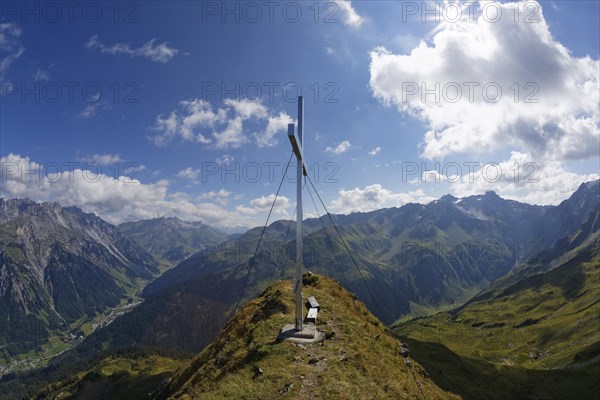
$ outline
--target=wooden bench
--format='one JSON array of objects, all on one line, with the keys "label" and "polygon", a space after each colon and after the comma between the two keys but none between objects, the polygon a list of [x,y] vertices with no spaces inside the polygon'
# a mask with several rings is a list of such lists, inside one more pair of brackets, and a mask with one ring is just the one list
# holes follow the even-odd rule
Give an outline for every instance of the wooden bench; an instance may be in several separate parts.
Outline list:
[{"label": "wooden bench", "polygon": [[311,296],[307,298],[306,306],[309,310],[312,308],[316,308],[314,309],[320,310],[320,306],[315,297],[313,296]]},{"label": "wooden bench", "polygon": [[316,324],[318,309],[316,308],[310,308],[307,315],[306,320],[307,322],[311,322]]}]

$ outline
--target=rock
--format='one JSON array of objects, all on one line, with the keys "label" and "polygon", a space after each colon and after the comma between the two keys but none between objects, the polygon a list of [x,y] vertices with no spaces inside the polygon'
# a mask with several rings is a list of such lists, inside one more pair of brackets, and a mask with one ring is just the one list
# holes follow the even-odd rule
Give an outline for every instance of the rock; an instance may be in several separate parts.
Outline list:
[{"label": "rock", "polygon": [[289,383],[285,385],[284,386],[280,391],[280,393],[288,393],[293,387],[294,386],[293,383]]},{"label": "rock", "polygon": [[401,345],[400,350],[400,354],[405,358],[409,356],[410,352],[408,348],[403,345]]},{"label": "rock", "polygon": [[264,373],[264,371],[259,367],[255,367],[254,371],[254,375],[253,378],[256,379],[258,377],[263,375]]}]

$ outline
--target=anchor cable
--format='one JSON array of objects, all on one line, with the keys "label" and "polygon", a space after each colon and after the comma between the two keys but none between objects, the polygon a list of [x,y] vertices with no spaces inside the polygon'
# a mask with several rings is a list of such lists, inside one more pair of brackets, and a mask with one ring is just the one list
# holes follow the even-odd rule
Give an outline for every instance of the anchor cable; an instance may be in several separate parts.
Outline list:
[{"label": "anchor cable", "polygon": [[274,199],[264,225],[252,258],[249,263],[247,273],[241,290],[234,311],[234,315],[238,311],[240,303],[247,285],[249,276],[253,265],[255,261],[259,248],[273,210],[277,199],[279,195],[282,185],[287,173],[292,157],[294,153],[292,152],[288,161],[280,182]]},{"label": "anchor cable", "polygon": [[326,233],[330,249],[335,259],[336,263],[335,263],[338,267],[340,272],[341,278],[346,282],[346,287],[350,288],[349,281],[344,274],[344,270],[341,263],[336,254],[336,252],[333,246],[333,241],[323,221],[311,191],[308,187],[308,191],[319,220],[322,226],[324,232]]},{"label": "anchor cable", "polygon": [[[306,176],[307,180],[308,180],[320,201],[337,233],[341,240],[353,263],[368,291],[371,296],[374,303],[381,316],[383,316],[382,311],[373,293],[367,283],[353,255],[350,251],[348,246],[341,233],[330,214],[325,205],[321,197],[315,187],[310,177]],[[408,364],[408,359],[402,355],[408,368],[421,395],[425,400],[426,398],[421,386],[414,373]],[[393,340],[397,343],[399,348],[401,349],[401,344],[397,336],[392,333],[391,336]]]},{"label": "anchor cable", "polygon": [[384,315],[374,295],[366,281],[356,261],[340,231],[334,221],[326,207],[320,195],[313,184],[311,179],[307,176],[308,180],[320,201],[337,233],[341,240],[341,241],[349,255],[366,288],[370,295],[380,315],[383,317]]}]

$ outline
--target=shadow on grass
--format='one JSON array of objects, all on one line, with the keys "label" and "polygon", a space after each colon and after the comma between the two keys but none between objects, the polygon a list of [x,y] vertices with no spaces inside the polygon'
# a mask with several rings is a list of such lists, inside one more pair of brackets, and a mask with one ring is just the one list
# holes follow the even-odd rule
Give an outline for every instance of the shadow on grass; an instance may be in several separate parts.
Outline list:
[{"label": "shadow on grass", "polygon": [[402,341],[408,343],[411,349],[411,356],[424,367],[432,379],[439,387],[457,394],[467,400],[492,399],[514,399],[549,400],[588,399],[595,398],[600,391],[600,362],[582,368],[555,370],[534,370],[516,367],[500,366],[471,358],[460,356],[441,344],[429,342],[422,342],[402,337]]},{"label": "shadow on grass", "polygon": [[78,385],[76,394],[66,398],[72,400],[102,400],[106,399],[121,400],[128,400],[145,399],[149,398],[149,394],[159,386],[162,382],[170,377],[172,373],[166,372],[154,375],[143,375],[133,376],[125,371],[121,371],[110,376],[104,376],[94,372],[88,373]]}]

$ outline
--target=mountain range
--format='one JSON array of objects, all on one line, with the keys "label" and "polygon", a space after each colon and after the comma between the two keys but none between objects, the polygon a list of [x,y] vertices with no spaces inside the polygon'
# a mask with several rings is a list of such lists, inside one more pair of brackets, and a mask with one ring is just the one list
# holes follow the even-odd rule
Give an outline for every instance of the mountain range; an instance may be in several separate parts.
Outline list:
[{"label": "mountain range", "polygon": [[228,235],[199,221],[195,222],[183,221],[176,217],[162,217],[154,219],[122,223],[117,227],[121,232],[159,260],[166,262],[170,266],[177,264],[192,254],[223,242]]},{"label": "mountain range", "polygon": [[554,399],[594,398],[600,389],[600,329],[600,237],[599,222],[600,210],[596,207],[578,229],[557,241],[554,246],[538,254],[495,282],[491,286],[457,309],[397,325],[394,330],[416,350],[417,358],[427,369],[436,383],[447,390],[460,393],[464,399],[495,398]]},{"label": "mountain range", "polygon": [[[479,398],[480,392],[464,390],[465,376],[481,374],[481,379],[488,379],[492,369],[517,366],[500,371],[510,380],[524,368],[533,373],[523,375],[524,384],[530,384],[541,368],[569,368],[584,362],[596,369],[598,338],[588,332],[599,298],[597,281],[600,181],[584,183],[571,197],[557,206],[535,206],[501,198],[492,192],[460,199],[447,195],[426,205],[414,204],[362,213],[307,219],[304,225],[305,267],[313,272],[336,279],[385,324],[395,323],[394,330],[420,351],[418,361],[431,373],[436,386],[466,398]],[[238,303],[253,299],[277,281],[289,279],[293,273],[295,254],[295,224],[288,220],[275,221],[264,229],[258,227],[232,237],[200,223],[189,223],[171,217],[113,226],[76,208],[16,199],[0,200],[1,296],[5,321],[0,339],[11,346],[22,330],[25,337],[47,340],[56,332],[67,331],[84,320],[135,297],[138,289],[144,301],[102,328],[92,332],[73,350],[56,357],[49,363],[48,374],[58,374],[65,365],[74,365],[113,349],[157,349],[195,354],[208,347],[226,326]],[[444,341],[427,329],[448,329],[458,338],[466,328],[501,336],[509,326],[511,332],[527,332],[527,344],[512,344],[516,356],[492,347],[488,355]],[[466,367],[454,376],[438,374],[458,359]],[[26,293],[24,282],[40,282],[39,275],[44,277],[35,297]],[[168,363],[173,374],[181,365],[157,354],[151,363]],[[585,338],[575,344],[568,342],[568,351],[558,350],[573,332]],[[578,329],[560,330],[564,320],[576,325],[579,320]],[[591,370],[574,373],[573,385]],[[16,327],[8,323],[14,314],[23,322]],[[32,346],[11,347],[11,354],[25,351]],[[19,378],[21,383],[39,379],[34,375]],[[532,398],[543,393],[533,390],[526,395]],[[539,299],[539,308],[526,304]],[[542,313],[554,307],[551,317]],[[441,322],[460,329],[454,332]],[[66,270],[66,274],[53,274],[57,270]]]},{"label": "mountain range", "polygon": [[[332,217],[341,232],[371,290],[376,291],[381,298],[378,310],[342,242],[328,219],[308,219],[305,224],[305,264],[308,269],[338,279],[345,287],[358,295],[386,324],[407,316],[423,315],[438,309],[454,307],[461,304],[520,263],[536,254],[580,225],[598,202],[598,182],[581,185],[571,198],[554,207],[535,206],[503,199],[492,192],[460,199],[445,196],[426,205],[410,204],[400,207]],[[148,285],[142,293],[146,299],[164,290],[217,274],[216,281],[243,278],[253,256],[262,228],[253,228],[234,240],[224,242],[214,251],[195,254]],[[252,293],[259,293],[273,278],[291,278],[295,259],[295,226],[287,221],[276,221],[266,228],[262,245],[256,253],[249,278]],[[560,215],[569,222],[562,224],[554,222]]]},{"label": "mountain range", "polygon": [[62,332],[70,332],[76,322],[92,318],[97,314],[130,298],[132,294],[159,273],[156,260],[112,225],[92,214],[86,213],[75,207],[62,207],[56,203],[38,203],[25,199],[0,199],[0,347],[10,355],[34,349],[53,335]]}]

